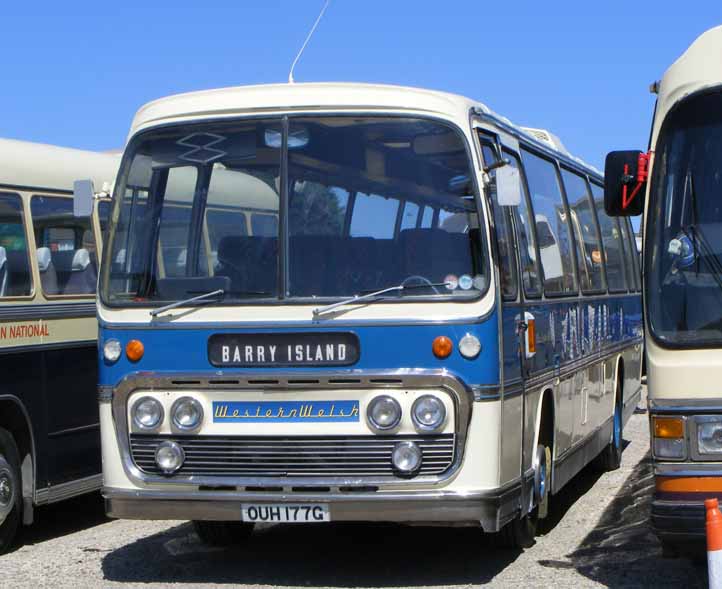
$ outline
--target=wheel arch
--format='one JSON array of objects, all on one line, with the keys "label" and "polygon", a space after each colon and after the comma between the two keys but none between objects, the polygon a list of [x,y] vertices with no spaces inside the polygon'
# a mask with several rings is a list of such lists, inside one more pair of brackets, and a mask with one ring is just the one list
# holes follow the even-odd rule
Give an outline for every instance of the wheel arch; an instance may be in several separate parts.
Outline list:
[{"label": "wheel arch", "polygon": [[22,483],[22,493],[25,510],[24,523],[32,523],[32,505],[34,501],[34,497],[36,478],[37,458],[35,439],[31,421],[27,409],[23,403],[17,396],[8,394],[0,394],[0,428],[6,429],[13,437],[20,455]]}]

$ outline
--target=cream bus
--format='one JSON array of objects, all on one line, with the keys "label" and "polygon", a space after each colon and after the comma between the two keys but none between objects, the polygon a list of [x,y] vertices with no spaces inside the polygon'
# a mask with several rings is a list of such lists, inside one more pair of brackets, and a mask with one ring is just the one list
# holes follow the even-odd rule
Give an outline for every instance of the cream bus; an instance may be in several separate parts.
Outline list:
[{"label": "cream bus", "polygon": [[613,152],[607,156],[605,200],[608,211],[618,216],[644,214],[643,224],[644,292],[649,406],[655,490],[651,521],[667,549],[705,540],[704,498],[722,496],[722,28],[718,26],[700,36],[653,87],[658,94],[648,154],[637,151]]},{"label": "cream bus", "polygon": [[33,506],[51,503],[100,488],[101,482],[100,448],[97,403],[97,324],[95,316],[95,290],[101,241],[101,216],[107,218],[109,199],[97,199],[91,217],[76,218],[73,213],[73,180],[91,175],[98,187],[113,184],[119,160],[116,156],[12,140],[0,140],[0,376],[0,554],[11,546],[19,525],[33,523]]},{"label": "cream bus", "polygon": [[530,546],[538,523],[547,517],[550,499],[591,460],[610,470],[620,465],[623,426],[639,399],[642,334],[640,289],[631,225],[604,214],[601,174],[572,155],[549,133],[517,127],[482,104],[453,94],[392,86],[329,83],[238,87],[170,97],[146,105],[136,114],[118,175],[99,285],[100,356],[99,370],[104,489],[108,514],[121,518],[193,520],[200,538],[212,543],[240,542],[258,522],[396,521],[475,525],[515,545]]}]

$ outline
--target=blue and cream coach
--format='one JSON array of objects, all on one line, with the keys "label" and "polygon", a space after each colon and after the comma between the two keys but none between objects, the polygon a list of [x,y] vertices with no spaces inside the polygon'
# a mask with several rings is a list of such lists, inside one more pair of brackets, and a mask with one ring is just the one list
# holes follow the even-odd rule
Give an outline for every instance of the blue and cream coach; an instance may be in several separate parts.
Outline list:
[{"label": "blue and cream coach", "polygon": [[345,521],[452,522],[479,525],[486,532],[505,530],[505,539],[522,546],[532,542],[537,521],[547,515],[549,498],[595,456],[608,469],[620,464],[622,427],[638,400],[642,332],[637,257],[630,225],[604,214],[601,175],[568,153],[547,131],[518,128],[480,104],[455,95],[418,89],[362,84],[288,84],[224,89],[170,97],[146,105],[135,116],[117,181],[99,287],[101,426],[107,513],[118,518],[191,519],[204,541],[237,542],[259,521]]}]

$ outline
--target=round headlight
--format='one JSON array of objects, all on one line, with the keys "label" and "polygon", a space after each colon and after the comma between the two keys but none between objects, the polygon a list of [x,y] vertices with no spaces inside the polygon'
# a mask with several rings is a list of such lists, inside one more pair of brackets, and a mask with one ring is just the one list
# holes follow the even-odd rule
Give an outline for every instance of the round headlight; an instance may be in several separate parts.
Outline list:
[{"label": "round headlight", "polygon": [[181,446],[175,442],[171,441],[163,441],[157,448],[155,454],[156,465],[166,474],[170,474],[178,470],[183,464],[185,457],[184,452]]},{"label": "round headlight", "polygon": [[441,428],[444,424],[446,417],[446,408],[442,400],[435,396],[431,395],[424,395],[416,399],[412,407],[412,419],[417,429],[421,431],[433,431]]},{"label": "round headlight", "polygon": [[104,343],[103,347],[103,351],[104,359],[109,363],[113,363],[117,362],[121,355],[122,351],[122,347],[120,342],[116,339],[109,339]]},{"label": "round headlight", "polygon": [[367,418],[370,424],[374,429],[381,430],[388,430],[392,429],[398,425],[401,419],[401,408],[398,402],[394,398],[385,395],[376,397],[369,403],[367,410]]},{"label": "round headlight", "polygon": [[476,336],[467,333],[466,335],[462,337],[458,344],[459,350],[462,356],[468,359],[474,358],[478,356],[482,348],[481,343]]},{"label": "round headlight", "polygon": [[196,399],[189,397],[183,397],[176,400],[173,404],[171,410],[172,422],[175,427],[182,430],[192,430],[197,428],[201,424],[203,417],[203,410],[201,405]]},{"label": "round headlight", "polygon": [[413,442],[405,441],[396,444],[392,452],[392,464],[396,470],[403,474],[412,474],[420,469],[422,462],[422,452],[418,445]]},{"label": "round headlight", "polygon": [[154,429],[158,427],[162,421],[164,415],[163,408],[159,401],[151,397],[143,397],[135,402],[131,412],[134,423],[141,429]]}]

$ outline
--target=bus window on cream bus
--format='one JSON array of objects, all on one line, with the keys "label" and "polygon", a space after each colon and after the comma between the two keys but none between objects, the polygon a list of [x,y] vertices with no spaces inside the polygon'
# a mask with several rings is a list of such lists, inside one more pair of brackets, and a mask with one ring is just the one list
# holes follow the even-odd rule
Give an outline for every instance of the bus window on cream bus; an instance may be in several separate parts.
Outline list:
[{"label": "bus window on cream bus", "polygon": [[97,250],[92,230],[90,216],[80,217],[74,215],[73,198],[38,195],[31,197],[31,211],[37,251],[42,288],[45,295],[89,295],[95,293],[98,266],[97,261]]},{"label": "bus window on cream bus", "polygon": [[0,193],[0,297],[13,297],[30,295],[32,291],[32,282],[30,268],[28,243],[24,227],[22,202],[19,196],[14,194]]}]

